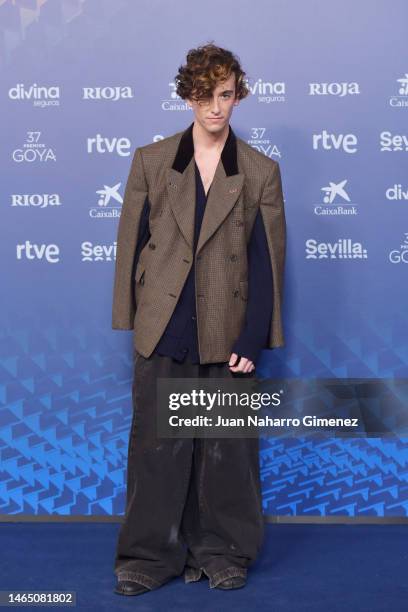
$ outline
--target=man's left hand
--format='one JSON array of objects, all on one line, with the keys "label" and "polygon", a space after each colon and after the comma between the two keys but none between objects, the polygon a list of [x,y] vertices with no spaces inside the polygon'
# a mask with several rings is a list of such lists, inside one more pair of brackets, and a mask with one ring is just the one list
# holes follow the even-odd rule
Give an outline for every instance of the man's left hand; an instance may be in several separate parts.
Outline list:
[{"label": "man's left hand", "polygon": [[237,365],[234,367],[230,364],[234,364],[236,361],[238,356],[236,353],[232,353],[229,360],[229,367],[232,372],[239,372],[248,373],[255,369],[254,363],[249,359],[242,356],[241,357]]}]

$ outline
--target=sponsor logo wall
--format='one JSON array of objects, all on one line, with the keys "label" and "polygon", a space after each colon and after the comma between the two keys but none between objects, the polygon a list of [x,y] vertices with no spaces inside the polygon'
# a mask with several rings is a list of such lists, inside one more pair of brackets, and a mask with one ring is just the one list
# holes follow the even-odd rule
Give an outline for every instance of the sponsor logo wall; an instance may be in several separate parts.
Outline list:
[{"label": "sponsor logo wall", "polygon": [[[185,35],[183,5],[152,15],[129,0],[107,4],[87,14],[88,0],[56,17],[49,0],[32,9],[5,2],[0,8],[0,95],[3,124],[1,144],[2,261],[0,419],[0,514],[118,515],[124,513],[127,445],[131,418],[132,332],[111,331],[111,308],[117,227],[134,148],[186,129],[193,119],[192,110],[176,95],[174,77],[189,48],[210,40],[237,52],[247,73],[250,95],[235,108],[231,124],[237,135],[264,155],[280,162],[288,233],[284,307],[286,346],[263,354],[258,375],[281,378],[408,378],[408,63],[405,27],[408,9],[398,1],[392,16],[385,2],[380,1],[373,16],[368,0],[356,6],[347,0],[336,8],[336,28],[331,28],[334,8],[321,1],[319,12],[311,11],[308,2],[294,7],[260,2],[256,15],[234,13],[233,18],[246,31],[257,32],[256,38],[228,37],[222,22],[214,24],[211,13],[227,18],[226,9],[210,0],[201,31],[211,32],[208,37]],[[278,437],[262,440],[261,465],[265,515],[370,516],[408,516],[407,445],[405,438],[316,437]]]}]

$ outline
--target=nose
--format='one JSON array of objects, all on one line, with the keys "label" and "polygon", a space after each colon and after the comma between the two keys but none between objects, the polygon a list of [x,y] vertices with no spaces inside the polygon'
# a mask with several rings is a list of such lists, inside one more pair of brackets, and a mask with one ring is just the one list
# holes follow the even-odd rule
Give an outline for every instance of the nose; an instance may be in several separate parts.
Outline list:
[{"label": "nose", "polygon": [[220,111],[219,100],[218,102],[217,98],[214,98],[212,102],[212,111],[215,115],[219,115]]}]

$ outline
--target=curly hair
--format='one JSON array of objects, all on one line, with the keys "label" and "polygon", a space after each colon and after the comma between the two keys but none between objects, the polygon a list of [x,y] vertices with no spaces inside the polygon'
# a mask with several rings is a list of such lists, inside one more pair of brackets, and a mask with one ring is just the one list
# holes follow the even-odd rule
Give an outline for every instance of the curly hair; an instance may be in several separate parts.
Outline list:
[{"label": "curly hair", "polygon": [[246,74],[242,69],[238,57],[228,50],[217,46],[211,42],[188,51],[186,58],[186,64],[179,67],[178,73],[175,77],[176,93],[183,99],[187,99],[199,100],[205,98],[211,97],[213,91],[218,84],[228,79],[233,72],[235,74],[236,96],[240,100],[246,97],[249,93],[249,89],[245,81]]}]

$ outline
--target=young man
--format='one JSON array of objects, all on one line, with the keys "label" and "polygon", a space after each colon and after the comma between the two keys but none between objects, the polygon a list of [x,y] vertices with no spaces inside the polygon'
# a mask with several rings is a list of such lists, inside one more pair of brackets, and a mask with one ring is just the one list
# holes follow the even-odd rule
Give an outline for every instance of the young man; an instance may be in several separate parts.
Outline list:
[{"label": "young man", "polygon": [[158,439],[156,428],[156,382],[158,377],[202,377],[227,378],[252,375],[262,349],[284,345],[281,316],[286,230],[279,164],[260,153],[236,136],[229,123],[233,108],[249,93],[238,59],[229,51],[210,44],[190,51],[176,78],[177,93],[189,102],[195,119],[186,130],[136,149],[129,174],[118,230],[112,320],[112,329],[134,329],[134,377],[132,391],[133,415],[128,448],[126,514],[119,534],[114,567],[118,580],[115,592],[133,596],[159,587],[183,572],[186,584],[207,576],[210,588],[233,589],[245,585],[248,566],[254,561],[262,545],[263,531],[258,438],[220,439]]}]

